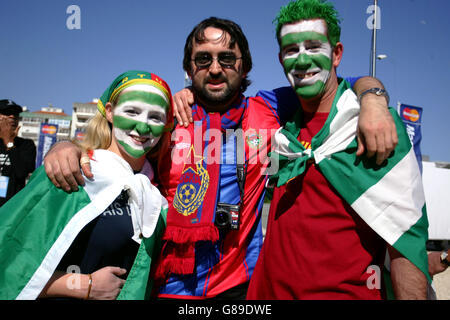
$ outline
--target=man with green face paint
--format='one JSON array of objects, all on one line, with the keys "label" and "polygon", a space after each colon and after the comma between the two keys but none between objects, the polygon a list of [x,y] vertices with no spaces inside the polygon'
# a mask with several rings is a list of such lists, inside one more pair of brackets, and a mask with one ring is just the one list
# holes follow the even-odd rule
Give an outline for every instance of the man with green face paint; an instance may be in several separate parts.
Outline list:
[{"label": "man with green face paint", "polygon": [[332,65],[332,47],[326,35],[323,22],[319,20],[303,22],[302,24],[285,26],[280,32],[280,46],[282,49],[281,59],[285,72],[290,83],[299,97],[308,100],[321,95],[325,89],[325,85],[329,78]]},{"label": "man with green face paint", "polygon": [[[360,111],[356,97],[345,80],[336,78],[336,70],[342,58],[343,46],[339,41],[340,28],[336,10],[330,3],[319,0],[296,0],[281,9],[277,18],[277,35],[280,48],[280,61],[287,77],[301,103],[301,110],[274,135],[274,151],[270,157],[279,163],[279,171],[270,178],[276,184],[269,214],[266,237],[249,286],[247,299],[350,299],[377,300],[387,297],[401,299],[426,299],[427,278],[430,282],[425,244],[427,239],[427,221],[424,196],[418,165],[404,128],[396,112],[391,109],[397,128],[399,143],[394,153],[382,166],[365,157],[356,159],[356,126]],[[386,290],[381,281],[381,271],[388,250],[390,262],[391,281],[386,281],[386,286],[392,285],[393,291]]]}]

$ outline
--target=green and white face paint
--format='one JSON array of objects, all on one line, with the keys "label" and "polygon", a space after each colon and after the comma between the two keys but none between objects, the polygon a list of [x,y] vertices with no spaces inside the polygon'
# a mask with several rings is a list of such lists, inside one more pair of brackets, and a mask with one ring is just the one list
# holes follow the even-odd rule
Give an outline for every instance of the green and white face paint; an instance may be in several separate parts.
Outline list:
[{"label": "green and white face paint", "polygon": [[327,37],[327,26],[324,20],[316,19],[318,20],[304,20],[297,23],[283,25],[280,31],[281,47],[281,57],[286,75],[291,85],[299,96],[305,99],[310,99],[318,96],[324,92],[325,86],[330,76],[330,72],[332,67],[332,48]]},{"label": "green and white face paint", "polygon": [[163,93],[154,86],[142,84],[137,84],[124,89],[120,94],[116,103],[116,106],[113,111],[113,134],[118,144],[126,153],[135,158],[139,158],[143,156],[157,144],[164,131],[164,127],[167,120],[167,112],[169,108],[169,102]]}]

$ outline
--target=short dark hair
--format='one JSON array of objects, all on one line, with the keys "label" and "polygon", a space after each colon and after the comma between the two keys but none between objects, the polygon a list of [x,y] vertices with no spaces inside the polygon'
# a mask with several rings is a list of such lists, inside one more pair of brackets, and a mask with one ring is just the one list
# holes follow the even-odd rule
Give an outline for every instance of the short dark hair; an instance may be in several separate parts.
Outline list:
[{"label": "short dark hair", "polygon": [[[206,28],[213,27],[227,32],[230,36],[230,48],[234,47],[236,42],[242,54],[243,70],[247,74],[252,68],[252,60],[249,48],[248,42],[240,26],[232,21],[215,17],[211,17],[200,22],[191,32],[187,38],[184,49],[183,68],[187,72],[191,73],[191,58],[193,46],[193,41],[200,44],[206,40],[204,32]],[[244,92],[251,83],[247,75],[243,80],[241,86],[241,91]]]}]

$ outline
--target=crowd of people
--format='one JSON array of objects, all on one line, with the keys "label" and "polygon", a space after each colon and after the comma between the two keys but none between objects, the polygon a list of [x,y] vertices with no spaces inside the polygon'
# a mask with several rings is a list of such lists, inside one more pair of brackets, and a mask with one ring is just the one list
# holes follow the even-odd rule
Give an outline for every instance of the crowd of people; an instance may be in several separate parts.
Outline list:
[{"label": "crowd of people", "polygon": [[[388,108],[389,97],[381,82],[372,77],[340,78],[336,72],[343,55],[338,14],[331,3],[320,0],[294,0],[281,8],[276,18],[276,33],[279,46],[279,60],[290,86],[259,92],[253,97],[245,96],[252,64],[248,42],[239,25],[229,20],[211,17],[197,24],[186,38],[183,66],[193,84],[172,96],[167,82],[147,71],[129,71],[118,76],[99,99],[98,112],[89,124],[83,143],[59,142],[51,149],[24,189],[0,208],[0,264],[5,267],[0,273],[3,299],[69,298],[90,299],[348,299],[377,300],[389,298],[406,299],[428,299],[433,274],[446,269],[448,257],[427,256],[426,247],[428,225],[419,168],[404,127],[393,109]],[[270,192],[271,202],[266,235],[263,242],[261,214],[265,198]],[[368,285],[374,268],[384,270],[381,286]],[[76,275],[66,270],[73,265],[80,267]],[[13,260],[8,254],[12,249],[19,254]]]}]

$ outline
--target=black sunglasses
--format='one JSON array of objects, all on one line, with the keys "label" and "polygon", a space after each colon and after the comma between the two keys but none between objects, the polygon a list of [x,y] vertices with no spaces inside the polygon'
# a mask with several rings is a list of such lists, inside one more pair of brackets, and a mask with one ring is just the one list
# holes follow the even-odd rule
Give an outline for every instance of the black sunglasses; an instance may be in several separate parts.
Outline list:
[{"label": "black sunglasses", "polygon": [[226,68],[231,68],[235,66],[236,60],[243,58],[241,57],[236,57],[234,54],[230,53],[219,53],[217,58],[213,58],[210,54],[205,53],[197,55],[194,59],[190,61],[194,61],[196,66],[199,68],[209,68],[212,63],[213,60],[217,60],[221,66],[221,67]]}]

